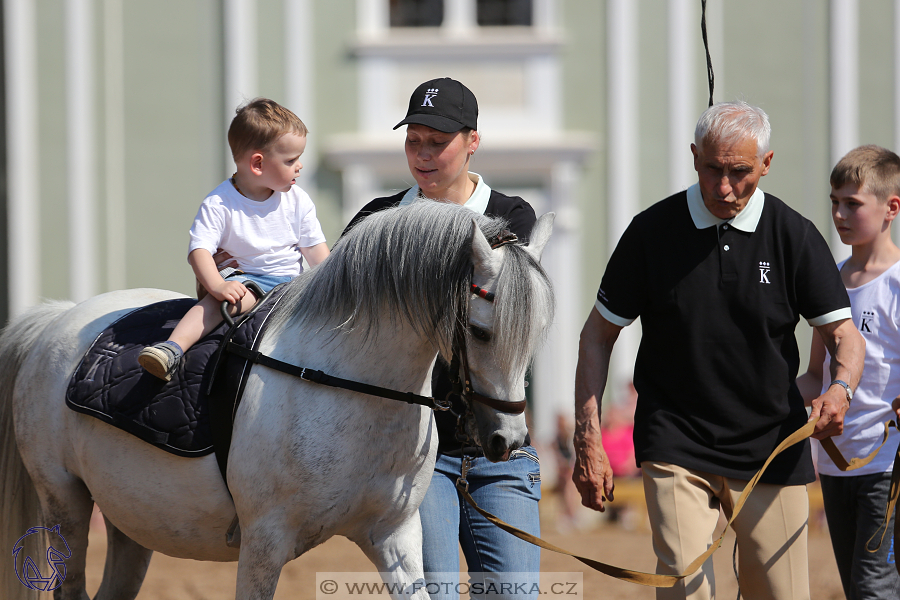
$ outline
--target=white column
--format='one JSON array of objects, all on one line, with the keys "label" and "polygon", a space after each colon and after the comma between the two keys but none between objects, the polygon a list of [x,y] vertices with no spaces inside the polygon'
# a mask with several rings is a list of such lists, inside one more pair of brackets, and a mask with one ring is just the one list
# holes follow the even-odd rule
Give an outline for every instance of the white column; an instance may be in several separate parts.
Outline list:
[{"label": "white column", "polygon": [[370,37],[381,37],[388,32],[390,24],[389,3],[387,0],[357,0],[356,6],[357,10],[357,31],[361,36]]},{"label": "white column", "polygon": [[[845,154],[859,143],[859,109],[858,86],[859,79],[858,4],[857,0],[831,0],[830,9],[830,51],[831,151],[831,167]],[[830,230],[830,245],[835,258],[839,260],[849,256],[849,247],[842,244],[836,230],[832,226]]]},{"label": "white column", "polygon": [[537,32],[552,33],[556,31],[558,24],[558,2],[555,0],[533,0],[533,6],[532,25]]},{"label": "white column", "polygon": [[696,50],[699,28],[698,23],[699,13],[695,0],[668,0],[668,60],[669,84],[669,193],[674,193],[686,188],[696,182],[696,174],[693,168],[692,155],[689,148],[692,142],[695,123],[702,109],[695,100],[697,54]]},{"label": "white column", "polygon": [[[257,11],[256,0],[224,0],[224,52],[225,74],[224,78],[225,96],[225,123],[226,131],[234,116],[235,108],[256,96],[258,87],[256,75],[257,69]],[[234,171],[234,162],[227,144],[224,159],[227,174]]]},{"label": "white column", "polygon": [[96,196],[94,182],[96,178],[95,150],[94,103],[93,95],[94,81],[92,31],[93,16],[91,0],[67,0],[65,5],[66,69],[66,91],[67,175],[69,297],[75,301],[82,301],[96,294],[97,278],[97,261],[95,225],[97,218],[94,202]]},{"label": "white column", "polygon": [[444,3],[444,12],[442,26],[442,31],[447,33],[452,36],[465,36],[471,34],[477,27],[477,9],[475,0],[450,0]]},{"label": "white column", "polygon": [[[893,151],[896,152],[900,151],[900,0],[894,0],[894,24],[893,28],[894,34],[893,44],[894,64],[894,125],[895,129],[894,134],[894,144]],[[900,227],[892,227],[892,236],[896,244],[900,242]]]},{"label": "white column", "polygon": [[[308,127],[314,127],[316,120],[314,114],[314,51],[312,41],[313,6],[311,0],[285,0],[284,6],[285,26],[285,56],[292,58],[286,62],[284,78],[286,104]],[[321,136],[314,132],[307,137],[307,143],[304,153],[300,159],[303,167],[297,183],[315,199],[316,195],[312,187],[315,181],[314,177],[318,164],[318,142]]]},{"label": "white column", "polygon": [[893,43],[894,65],[894,150],[896,152],[900,151],[900,0],[894,0],[893,12],[894,20],[893,26],[894,36]]},{"label": "white column", "polygon": [[579,334],[587,315],[582,313],[580,287],[581,271],[580,216],[575,202],[579,173],[577,165],[571,162],[561,162],[553,166],[550,179],[550,206],[556,214],[552,237],[545,249],[541,263],[553,282],[556,298],[556,312],[547,340],[533,364],[534,398],[531,433],[535,442],[549,445],[556,436],[556,416],[562,412],[571,418],[574,412],[574,384]]},{"label": "white column", "polygon": [[40,248],[38,228],[40,194],[37,147],[38,132],[35,5],[32,0],[5,0],[3,4],[4,16],[4,48],[6,77],[7,171],[7,186],[9,313],[13,317],[37,302],[40,288]]},{"label": "white column", "polygon": [[125,180],[124,49],[124,28],[122,0],[103,0],[104,55],[104,132],[106,255],[106,290],[123,289],[127,287],[126,268],[126,216],[127,192]]},{"label": "white column", "polygon": [[367,202],[373,198],[374,182],[374,175],[369,167],[360,163],[347,166],[342,173],[343,219],[343,223],[347,224]]},{"label": "white column", "polygon": [[[607,127],[609,134],[607,142],[608,153],[607,234],[609,255],[613,251],[622,233],[638,210],[640,187],[637,172],[638,153],[637,76],[637,5],[630,0],[610,0],[607,4],[607,16],[608,106]],[[618,339],[610,368],[608,388],[614,399],[624,383],[632,377],[637,345],[637,329],[633,326],[623,329]]]}]

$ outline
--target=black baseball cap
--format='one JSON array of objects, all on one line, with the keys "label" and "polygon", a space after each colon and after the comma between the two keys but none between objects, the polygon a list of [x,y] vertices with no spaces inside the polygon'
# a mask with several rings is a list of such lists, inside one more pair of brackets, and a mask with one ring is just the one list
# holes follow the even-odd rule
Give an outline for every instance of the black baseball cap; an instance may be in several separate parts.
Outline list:
[{"label": "black baseball cap", "polygon": [[475,96],[467,87],[458,81],[446,77],[428,81],[419,85],[410,98],[409,106],[406,118],[396,125],[394,129],[406,124],[421,124],[446,133],[456,132],[464,128],[477,129],[478,106]]}]

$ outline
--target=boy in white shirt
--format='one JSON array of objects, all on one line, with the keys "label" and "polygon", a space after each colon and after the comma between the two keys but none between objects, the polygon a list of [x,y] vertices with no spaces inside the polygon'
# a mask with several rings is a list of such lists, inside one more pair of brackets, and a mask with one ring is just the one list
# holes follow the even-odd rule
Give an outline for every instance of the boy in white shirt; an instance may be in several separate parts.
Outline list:
[{"label": "boy in white shirt", "polygon": [[[864,371],[845,416],[843,434],[830,438],[847,459],[866,456],[882,442],[885,422],[900,417],[900,264],[900,250],[891,239],[891,224],[900,212],[900,156],[876,145],[857,147],[843,157],[833,169],[830,180],[833,221],[843,243],[852,246],[852,256],[838,265],[851,302],[852,319],[866,340]],[[865,547],[881,526],[889,493],[892,467],[899,440],[894,436],[868,465],[849,472],[841,472],[819,446],[818,467],[830,535],[845,594],[848,599],[900,599],[900,581],[892,541],[894,527],[892,519],[880,549],[872,554]],[[843,383],[823,380],[823,373],[828,374],[831,359],[821,339],[814,331],[808,372],[796,380],[807,403],[829,386]],[[877,537],[871,543],[872,548],[880,541]]]},{"label": "boy in white shirt", "polygon": [[[306,146],[307,127],[291,111],[268,99],[258,98],[237,109],[228,132],[228,140],[236,166],[235,174],[212,191],[202,203],[191,229],[188,260],[200,285],[208,292],[180,321],[167,341],[145,347],[138,357],[140,365],[154,376],[169,381],[177,370],[185,351],[215,328],[222,320],[219,305],[226,300],[233,305],[232,314],[241,314],[252,308],[257,299],[242,282],[252,280],[265,292],[301,273],[303,257],[312,268],[330,255],[312,201],[306,193],[296,185],[295,179],[302,167],[299,159]],[[223,278],[213,257],[220,251],[226,252],[237,265],[236,273]]]}]

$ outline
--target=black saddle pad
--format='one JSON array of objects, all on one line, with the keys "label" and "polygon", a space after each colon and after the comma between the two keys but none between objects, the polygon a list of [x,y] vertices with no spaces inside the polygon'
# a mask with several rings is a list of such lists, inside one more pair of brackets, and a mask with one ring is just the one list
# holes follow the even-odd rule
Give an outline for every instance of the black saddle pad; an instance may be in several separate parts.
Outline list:
[{"label": "black saddle pad", "polygon": [[[67,389],[66,402],[71,409],[97,418],[113,425],[173,454],[186,457],[204,456],[214,451],[210,422],[210,405],[221,395],[234,392],[243,384],[231,377],[216,379],[227,380],[238,387],[228,391],[217,384],[214,398],[208,397],[206,392],[215,369],[213,358],[229,328],[224,323],[188,350],[177,373],[170,382],[160,380],[142,369],[136,359],[144,346],[166,340],[180,319],[197,301],[192,299],[176,299],[148,305],[125,315],[111,325],[97,337],[75,371]],[[286,286],[279,286],[268,295],[265,302],[233,334],[232,341],[250,347],[257,345],[271,308]],[[236,357],[229,355],[228,361],[223,361],[217,372],[234,369]],[[238,365],[238,369],[245,375],[250,371]]]}]

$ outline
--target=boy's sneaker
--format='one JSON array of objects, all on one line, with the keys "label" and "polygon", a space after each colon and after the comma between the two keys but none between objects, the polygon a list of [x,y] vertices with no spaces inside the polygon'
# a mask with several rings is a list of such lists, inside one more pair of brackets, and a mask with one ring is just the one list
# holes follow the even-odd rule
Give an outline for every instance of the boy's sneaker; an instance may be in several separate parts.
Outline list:
[{"label": "boy's sneaker", "polygon": [[138,359],[139,364],[147,371],[156,377],[166,381],[170,381],[182,360],[183,355],[183,351],[177,343],[169,341],[165,341],[144,348],[140,353]]}]

